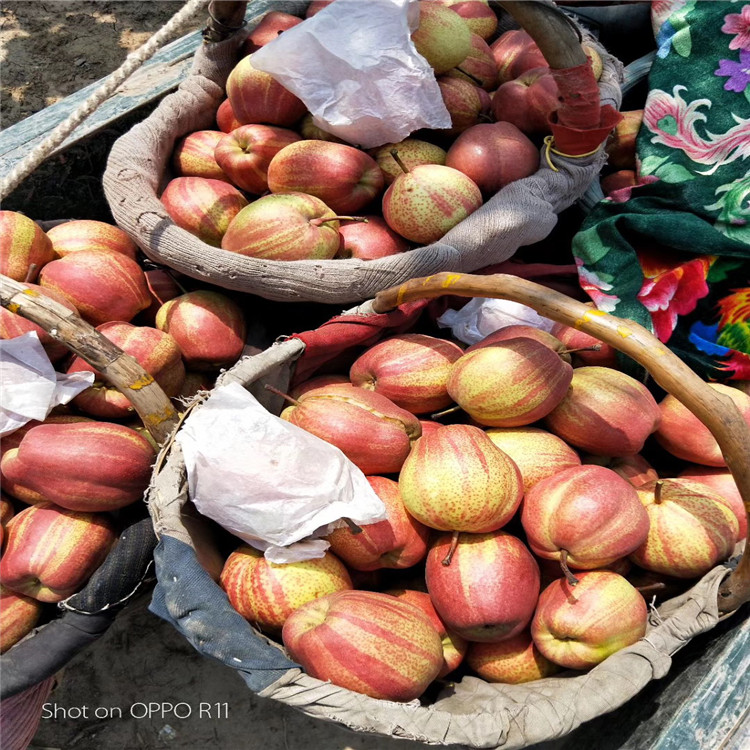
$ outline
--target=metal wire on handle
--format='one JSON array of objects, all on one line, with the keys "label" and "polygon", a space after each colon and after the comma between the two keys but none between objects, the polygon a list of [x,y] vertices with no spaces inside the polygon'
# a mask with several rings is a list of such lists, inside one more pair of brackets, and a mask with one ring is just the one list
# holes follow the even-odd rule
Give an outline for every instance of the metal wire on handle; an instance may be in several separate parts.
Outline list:
[{"label": "metal wire on handle", "polygon": [[[508,275],[481,276],[467,274],[442,273],[428,277],[413,279],[401,285],[380,292],[370,306],[375,313],[387,312],[406,302],[445,295],[507,299],[529,306],[544,316],[588,333],[631,357],[646,369],[659,386],[674,396],[702,421],[717,441],[743,500],[746,511],[750,518],[750,430],[733,401],[713,389],[653,335],[634,321],[619,318],[591,308],[583,303],[530,281]],[[720,613],[732,612],[750,599],[750,543],[746,542],[745,550],[737,567],[724,581],[719,589],[718,606]]]}]

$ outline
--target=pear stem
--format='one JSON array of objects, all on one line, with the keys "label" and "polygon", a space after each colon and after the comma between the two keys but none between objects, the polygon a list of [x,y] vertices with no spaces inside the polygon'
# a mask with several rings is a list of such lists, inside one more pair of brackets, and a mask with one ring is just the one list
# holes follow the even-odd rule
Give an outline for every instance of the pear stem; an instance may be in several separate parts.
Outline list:
[{"label": "pear stem", "polygon": [[667,588],[666,583],[662,581],[652,583],[642,586],[635,586],[636,590],[643,595],[654,592],[663,590]]},{"label": "pear stem", "polygon": [[283,398],[294,405],[299,407],[300,402],[296,399],[278,389],[273,386],[267,384],[263,387],[267,390]]},{"label": "pear stem", "polygon": [[576,578],[569,568],[567,564],[567,560],[568,554],[567,550],[561,549],[560,564],[566,579],[571,586],[575,586],[579,583],[579,579]]},{"label": "pear stem", "polygon": [[483,88],[483,81],[460,67],[461,66],[456,66],[456,70],[468,78],[478,86]]},{"label": "pear stem", "polygon": [[451,565],[452,558],[456,550],[459,539],[460,531],[453,531],[451,541],[450,547],[445,557],[442,561],[442,565],[447,566]]},{"label": "pear stem", "polygon": [[433,419],[454,413],[461,410],[461,408],[458,404],[454,406],[446,409],[432,414],[429,416]]},{"label": "pear stem", "polygon": [[362,533],[362,528],[358,525],[350,518],[344,517],[342,520],[344,521],[352,534],[358,534]]},{"label": "pear stem", "polygon": [[600,351],[603,345],[599,344],[596,344],[588,346],[584,347],[572,348],[563,349],[558,351],[558,354],[568,354],[580,352],[585,351]]},{"label": "pear stem", "polygon": [[395,149],[390,150],[390,154],[394,160],[402,170],[404,173],[408,173],[410,171],[398,154],[398,151]]},{"label": "pear stem", "polygon": [[333,216],[331,217],[320,217],[311,219],[309,223],[314,226],[316,226],[333,221],[358,221],[366,223],[369,221],[365,216]]},{"label": "pear stem", "polygon": [[654,500],[656,504],[660,504],[662,501],[662,494],[663,480],[657,480],[654,489]]},{"label": "pear stem", "polygon": [[34,276],[39,265],[35,263],[31,263],[28,268],[26,275],[24,279],[24,283],[31,283],[31,279],[35,277]]}]

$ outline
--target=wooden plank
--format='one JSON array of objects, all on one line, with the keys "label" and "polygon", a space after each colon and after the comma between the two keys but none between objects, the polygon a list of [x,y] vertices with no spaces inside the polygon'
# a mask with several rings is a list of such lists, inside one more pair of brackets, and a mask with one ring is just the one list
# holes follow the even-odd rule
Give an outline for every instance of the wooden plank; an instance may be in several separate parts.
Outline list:
[{"label": "wooden plank", "polygon": [[[105,102],[71,134],[69,138],[50,155],[56,154],[105,127],[127,113],[156,100],[175,89],[189,73],[194,53],[202,43],[202,32],[196,31],[166,45],[120,86],[113,96]],[[91,84],[0,132],[0,170],[7,173],[55,128],[69,116],[96,90],[100,87],[105,79],[101,79]],[[247,25],[252,28],[263,15],[271,9],[300,14],[306,3],[299,0],[250,0],[246,17]]]}]

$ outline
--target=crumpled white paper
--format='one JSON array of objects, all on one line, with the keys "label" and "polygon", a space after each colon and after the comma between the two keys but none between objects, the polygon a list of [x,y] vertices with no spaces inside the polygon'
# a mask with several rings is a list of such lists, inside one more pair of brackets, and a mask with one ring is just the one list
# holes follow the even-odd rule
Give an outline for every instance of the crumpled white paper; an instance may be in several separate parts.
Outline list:
[{"label": "crumpled white paper", "polygon": [[304,102],[312,114],[314,124],[352,144],[367,148],[400,141],[419,128],[450,128],[451,122],[432,69],[414,46],[409,34],[418,26],[419,11],[416,0],[337,0],[317,14],[281,34],[252,55],[252,66],[268,73]]},{"label": "crumpled white paper", "polygon": [[540,315],[533,309],[523,304],[508,300],[485,298],[474,298],[459,310],[447,309],[436,321],[441,328],[450,328],[457,339],[471,345],[477,343],[496,330],[513,325],[526,325],[550,332],[555,322]]},{"label": "crumpled white paper", "polygon": [[56,372],[34,330],[33,331],[18,337],[0,341],[0,385],[2,389],[2,398],[0,402],[0,436],[8,435],[32,420],[43,421],[54,407],[65,404],[94,383],[95,374],[91,372],[78,372],[67,375]]},{"label": "crumpled white paper", "polygon": [[268,560],[279,563],[321,557],[330,544],[321,537],[340,524],[340,519],[349,518],[359,525],[386,520],[385,507],[360,470],[336,447],[270,413],[241,385],[232,383],[215,389],[205,403],[188,418],[176,438],[182,449],[187,470],[189,495],[199,512],[255,548],[262,550]]}]

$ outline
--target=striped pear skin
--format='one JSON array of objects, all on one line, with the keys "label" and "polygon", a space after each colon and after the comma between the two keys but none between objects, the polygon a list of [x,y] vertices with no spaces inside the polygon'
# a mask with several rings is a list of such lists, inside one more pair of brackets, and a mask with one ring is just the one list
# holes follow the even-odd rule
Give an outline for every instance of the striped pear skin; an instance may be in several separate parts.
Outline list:
[{"label": "striped pear skin", "polygon": [[[0,273],[18,281],[35,281],[42,267],[56,257],[51,241],[45,232],[34,221],[20,213],[12,211],[0,211]],[[37,267],[30,273],[32,264]]]},{"label": "striped pear skin", "polygon": [[34,628],[40,616],[42,609],[42,604],[34,599],[12,591],[4,586],[0,586],[0,653],[3,653],[19,641]]},{"label": "striped pear skin", "polygon": [[267,561],[261,552],[247,545],[243,545],[229,556],[220,577],[220,584],[226,592],[232,606],[246,619],[268,629],[279,631],[292,613],[306,603],[331,593],[352,588],[351,579],[343,563],[331,552],[326,552],[324,557],[283,564],[277,564]]},{"label": "striped pear skin", "polygon": [[55,226],[48,230],[47,234],[57,255],[61,257],[80,250],[91,250],[117,252],[124,254],[135,261],[138,248],[132,239],[119,227],[98,220],[74,220]]},{"label": "striped pear skin", "polygon": [[511,458],[493,444],[481,429],[468,425],[447,425],[419,439],[406,459],[399,475],[399,486],[404,504],[409,512],[422,523],[435,529],[449,531],[486,532],[496,530],[508,523],[518,508],[522,497],[522,482],[520,472]]},{"label": "striped pear skin", "polygon": [[528,626],[534,612],[540,589],[540,571],[536,560],[520,539],[501,530],[483,534],[460,533],[449,564],[444,564],[452,547],[453,534],[443,533],[435,539],[428,554],[425,570],[427,588],[435,608],[447,627],[469,641],[495,642],[514,636]]},{"label": "striped pear skin", "polygon": [[16,495],[16,488],[21,487],[26,492],[37,493],[40,498],[74,511],[112,510],[140,500],[149,483],[154,454],[151,444],[134,430],[117,423],[90,421],[37,425],[25,435],[18,448],[7,451],[3,456],[0,466],[6,484],[3,490]]},{"label": "striped pear skin", "polygon": [[667,479],[651,482],[636,489],[651,522],[645,542],[629,556],[632,561],[647,570],[679,578],[698,578],[729,557],[734,549],[739,523],[735,514],[711,489],[699,483],[684,479]]},{"label": "striped pear skin", "polygon": [[528,425],[546,416],[557,406],[566,394],[573,377],[573,368],[547,345],[529,338],[517,338],[504,341],[466,353],[454,364],[447,386],[449,394],[472,418],[484,425],[496,427],[514,427]]},{"label": "striped pear skin", "polygon": [[85,320],[95,326],[113,320],[129,321],[139,312],[149,307],[151,303],[151,297],[143,270],[135,261],[121,253],[100,252],[93,250],[82,250],[53,261],[45,266],[40,275],[40,285],[62,294],[74,305]]},{"label": "striped pear skin", "polygon": [[208,244],[219,248],[222,239],[231,222],[241,210],[248,205],[248,201],[237,188],[225,182],[201,177],[178,177],[169,182],[160,198],[171,218],[179,227],[193,234]]},{"label": "striped pear skin", "polygon": [[332,259],[341,246],[340,225],[333,211],[321,200],[313,196],[300,193],[266,195],[253,202],[239,212],[228,228],[220,244],[223,249],[243,255],[270,260]]},{"label": "striped pear skin", "polygon": [[217,163],[214,154],[216,147],[225,134],[221,131],[203,130],[193,132],[178,141],[174,148],[172,161],[175,172],[180,176],[190,176],[229,181],[228,177]]},{"label": "striped pear skin", "polygon": [[116,538],[114,526],[104,513],[84,513],[67,510],[50,503],[42,503],[25,509],[8,523],[8,542],[0,564],[0,582],[12,590],[31,597],[41,602],[57,602],[77,592],[103,561]]},{"label": "striped pear skin", "polygon": [[397,701],[410,701],[420,696],[441,670],[443,663],[443,651],[440,636],[426,614],[410,603],[379,592],[353,590],[332,594],[305,605],[293,613],[285,623],[282,633],[283,641],[293,659],[302,665],[311,676],[375,698]]}]

